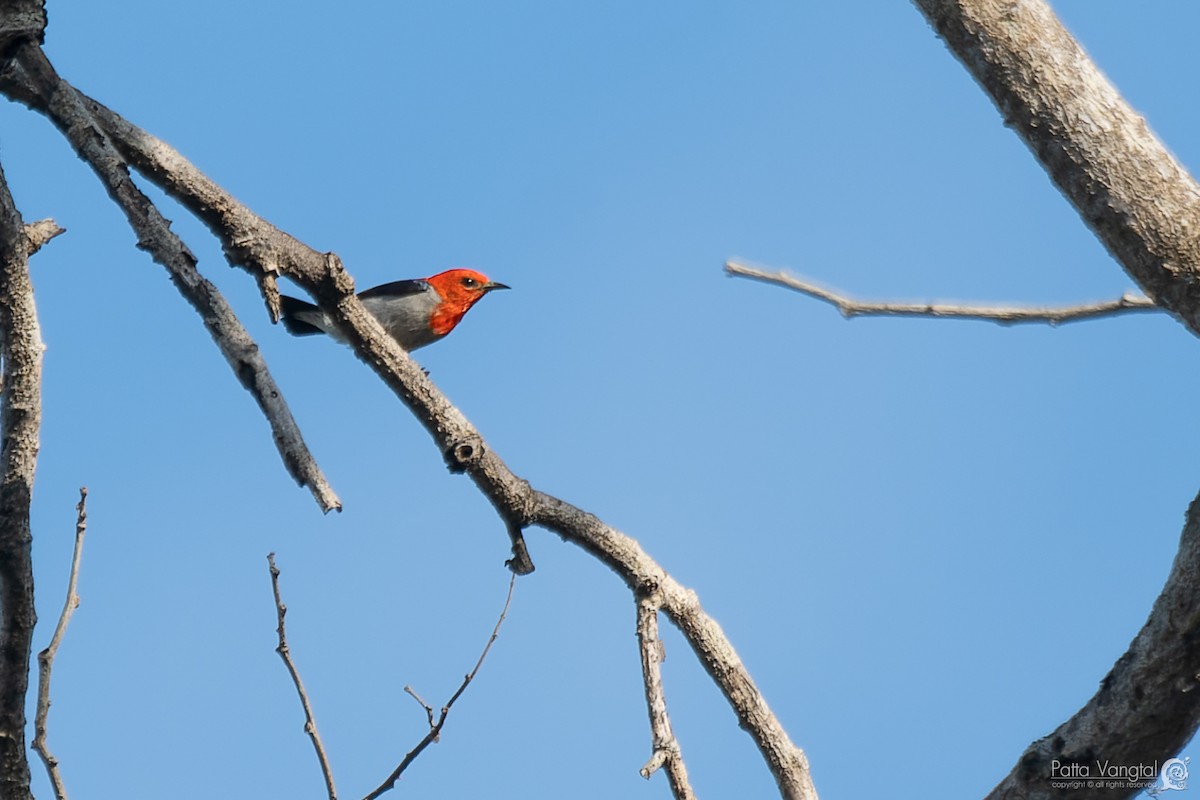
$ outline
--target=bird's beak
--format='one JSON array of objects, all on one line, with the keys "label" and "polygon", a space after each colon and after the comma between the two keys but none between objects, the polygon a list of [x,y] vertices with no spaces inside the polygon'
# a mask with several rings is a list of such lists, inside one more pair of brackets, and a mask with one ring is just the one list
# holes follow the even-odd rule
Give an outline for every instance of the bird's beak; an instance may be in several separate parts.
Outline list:
[{"label": "bird's beak", "polygon": [[485,292],[489,292],[495,290],[506,290],[511,289],[511,287],[502,283],[491,281],[484,285]]}]

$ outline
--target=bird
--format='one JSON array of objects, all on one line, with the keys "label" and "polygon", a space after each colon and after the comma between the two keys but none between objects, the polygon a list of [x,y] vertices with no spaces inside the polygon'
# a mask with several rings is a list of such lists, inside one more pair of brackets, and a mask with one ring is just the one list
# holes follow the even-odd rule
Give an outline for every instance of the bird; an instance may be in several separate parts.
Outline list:
[{"label": "bird", "polygon": [[[438,341],[452,331],[472,307],[489,292],[512,288],[471,269],[455,268],[426,278],[395,281],[365,290],[357,295],[366,309],[405,350],[410,352]],[[344,342],[344,338],[326,314],[317,305],[286,295],[280,295],[281,320],[288,333],[298,336],[326,333],[336,340]]]}]

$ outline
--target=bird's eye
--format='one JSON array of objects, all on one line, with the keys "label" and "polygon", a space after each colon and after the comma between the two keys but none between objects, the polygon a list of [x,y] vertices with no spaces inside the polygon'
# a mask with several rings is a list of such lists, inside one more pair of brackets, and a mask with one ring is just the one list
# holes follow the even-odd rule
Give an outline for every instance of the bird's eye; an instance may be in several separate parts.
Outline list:
[{"label": "bird's eye", "polygon": [[467,288],[474,288],[478,286],[478,282],[474,278],[470,277],[464,277],[461,281],[462,285]]}]

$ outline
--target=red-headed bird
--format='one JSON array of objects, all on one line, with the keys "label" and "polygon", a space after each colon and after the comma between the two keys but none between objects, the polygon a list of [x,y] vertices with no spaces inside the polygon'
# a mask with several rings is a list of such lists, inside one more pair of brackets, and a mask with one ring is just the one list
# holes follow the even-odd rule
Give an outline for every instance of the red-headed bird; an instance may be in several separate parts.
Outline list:
[{"label": "red-headed bird", "polygon": [[[452,269],[427,278],[396,281],[371,288],[357,294],[366,310],[378,319],[384,328],[407,351],[412,351],[441,339],[452,331],[472,307],[489,292],[511,287],[491,280],[479,272],[468,269]],[[298,336],[325,333],[340,341],[341,337],[331,320],[314,304],[281,294],[282,323],[287,331]]]}]

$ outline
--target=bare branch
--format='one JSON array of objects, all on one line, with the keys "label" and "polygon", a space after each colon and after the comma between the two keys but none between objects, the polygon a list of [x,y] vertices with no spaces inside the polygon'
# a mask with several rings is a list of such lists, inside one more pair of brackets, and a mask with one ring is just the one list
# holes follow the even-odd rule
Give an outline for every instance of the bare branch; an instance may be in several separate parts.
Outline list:
[{"label": "bare branch", "polygon": [[740,726],[750,734],[776,780],[782,796],[788,800],[813,800],[817,797],[805,753],[794,744],[767,704],[745,666],[717,622],[705,613],[695,593],[681,585],[647,555],[636,540],[607,525],[594,516],[554,497],[535,491],[531,522],[555,532],[584,549],[614,570],[637,596],[660,595],[662,611],[680,630],[714,683],[719,687],[736,714]]},{"label": "bare branch", "polygon": [[678,800],[695,800],[695,795],[690,785],[680,747],[673,733],[667,709],[662,682],[661,663],[665,658],[664,647],[658,633],[659,597],[653,596],[637,598],[637,631],[652,741],[652,755],[639,773],[648,780],[659,769],[665,766],[673,795]]},{"label": "bare branch", "polygon": [[280,570],[275,565],[274,552],[267,555],[277,616],[278,645],[276,651],[283,661],[294,683],[306,717],[304,729],[312,741],[326,785],[329,800],[336,800],[337,797],[332,769],[318,731],[314,714],[306,691],[298,671],[292,659],[286,637],[285,620],[287,609],[281,598],[279,583]]},{"label": "bare branch", "polygon": [[38,654],[39,674],[38,698],[35,719],[35,737],[31,746],[40,756],[45,766],[57,800],[66,800],[66,790],[57,759],[51,752],[46,742],[48,713],[51,705],[50,692],[53,663],[69,622],[80,602],[77,592],[77,584],[83,544],[87,526],[86,500],[88,493],[86,487],[81,487],[77,513],[74,549],[70,567],[68,585],[65,603],[49,645]]},{"label": "bare branch", "polygon": [[435,725],[434,710],[431,705],[424,700],[410,685],[405,685],[402,690],[411,696],[423,709],[426,712],[428,723],[431,727]]},{"label": "bare branch", "polygon": [[786,287],[834,306],[848,319],[858,316],[907,316],[949,318],[989,321],[1004,325],[1027,323],[1042,323],[1054,326],[1064,323],[1113,316],[1121,314],[1163,310],[1148,298],[1127,293],[1115,300],[1060,307],[999,307],[952,304],[875,302],[856,300],[782,271],[773,272],[731,261],[724,266],[728,275],[749,278]]},{"label": "bare branch", "polygon": [[72,143],[78,155],[93,168],[138,235],[138,245],[167,269],[176,288],[195,309],[240,382],[251,394],[270,423],[277,448],[290,474],[302,486],[308,487],[324,512],[342,507],[309,450],[280,390],[269,371],[259,349],[218,289],[198,272],[194,256],[154,205],[133,183],[124,160],[74,89],[59,77],[40,49],[29,42],[17,48],[17,56],[0,76],[0,88],[48,116]]},{"label": "bare branch", "polygon": [[[786,799],[816,797],[806,759],[771,711],[719,625],[704,613],[694,594],[677,583],[631,539],[570,504],[533,489],[530,484],[513,473],[477,431],[365,309],[354,294],[354,283],[335,254],[318,253],[254,214],[187,161],[178,152],[95,101],[83,100],[106,134],[136,168],[205,222],[221,240],[231,263],[254,271],[280,272],[303,286],[338,325],[350,346],[412,412],[434,440],[452,472],[466,473],[494,506],[508,530],[539,524],[581,547],[615,571],[634,593],[661,587],[664,612],[683,634],[735,711],[739,723],[753,738]],[[36,109],[47,102],[18,76],[0,74],[0,90]]]},{"label": "bare branch", "polygon": [[472,670],[468,673],[456,691],[441,709],[435,722],[432,707],[427,703],[409,686],[404,686],[404,691],[411,695],[426,711],[431,726],[429,731],[415,747],[408,752],[397,767],[380,786],[365,796],[364,800],[374,800],[393,788],[402,774],[429,745],[437,741],[450,711],[454,704],[477,675],[492,646],[498,637],[499,631],[507,615],[513,595],[517,576],[515,571],[511,577],[505,602],[499,617],[485,646]]},{"label": "bare branch", "polygon": [[434,438],[452,471],[467,473],[506,521],[506,529],[540,525],[585,549],[609,567],[635,592],[662,586],[668,618],[678,626],[735,711],[740,725],[752,736],[786,799],[816,798],[806,758],[774,716],[718,624],[705,614],[694,595],[676,582],[630,538],[564,501],[533,489],[528,482],[515,475],[475,429],[410,358],[361,307],[345,272],[337,258],[316,253],[259,218],[200,172],[173,149],[92,100],[87,102],[119,147],[140,170],[207,223],[220,236],[232,258],[245,260],[261,269],[277,269],[311,290],[329,314],[341,322],[343,333],[359,357],[394,391]]},{"label": "bare branch", "polygon": [[0,169],[0,361],[3,365],[0,407],[0,510],[0,647],[0,797],[16,800],[31,798],[29,765],[26,751],[25,712],[33,631],[36,620],[31,550],[30,503],[39,444],[41,404],[42,343],[28,266],[31,242]]}]

